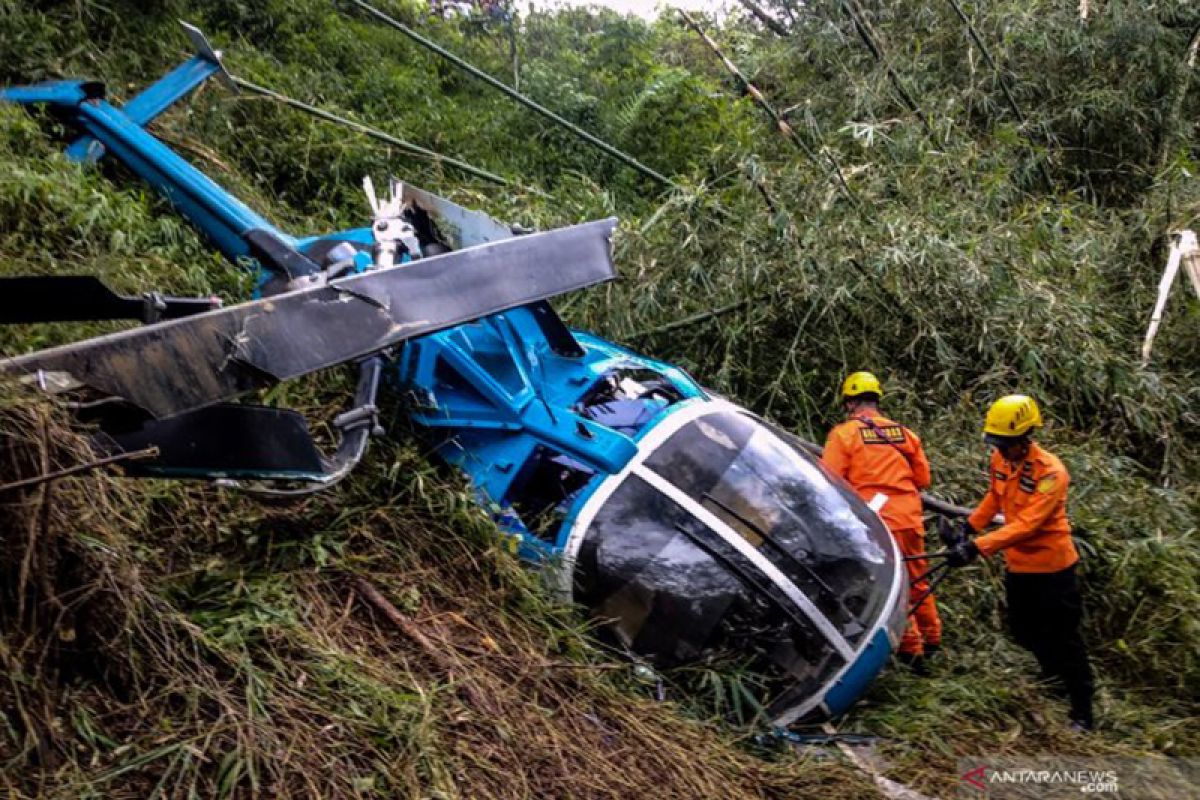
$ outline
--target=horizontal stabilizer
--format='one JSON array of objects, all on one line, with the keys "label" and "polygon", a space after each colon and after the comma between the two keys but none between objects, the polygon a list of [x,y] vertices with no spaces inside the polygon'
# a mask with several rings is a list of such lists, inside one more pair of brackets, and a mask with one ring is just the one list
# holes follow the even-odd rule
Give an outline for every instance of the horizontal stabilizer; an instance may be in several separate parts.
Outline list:
[{"label": "horizontal stabilizer", "polygon": [[221,403],[162,420],[151,419],[135,430],[103,434],[97,439],[102,449],[118,452],[134,452],[150,447],[159,449],[156,457],[126,464],[125,473],[136,476],[235,478],[250,476],[260,479],[315,480],[324,476],[325,468],[320,455],[313,443],[303,416],[294,411],[260,406]]}]

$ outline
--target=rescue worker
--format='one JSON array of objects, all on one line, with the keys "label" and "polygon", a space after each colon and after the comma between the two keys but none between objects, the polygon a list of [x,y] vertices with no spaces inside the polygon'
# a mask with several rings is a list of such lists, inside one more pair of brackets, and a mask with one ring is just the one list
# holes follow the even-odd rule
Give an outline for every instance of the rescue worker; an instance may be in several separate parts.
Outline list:
[{"label": "rescue worker", "polygon": [[[847,480],[859,496],[877,511],[905,556],[922,556],[925,552],[923,514],[920,492],[931,485],[930,467],[918,436],[909,429],[883,416],[877,407],[883,393],[878,379],[870,372],[855,372],[844,380],[841,399],[849,419],[830,430],[821,459],[833,472]],[[934,598],[928,595],[928,581],[919,579],[928,571],[928,561],[919,559],[906,562],[910,583],[910,604],[924,598],[910,618],[898,650],[899,658],[910,665],[917,674],[927,674],[926,658],[941,648],[941,624]]]},{"label": "rescue worker", "polygon": [[[1005,557],[1008,624],[1016,641],[1035,655],[1045,679],[1061,683],[1070,702],[1070,721],[1076,730],[1090,730],[1094,724],[1092,704],[1094,686],[1086,646],[1081,634],[1082,604],[1076,566],[1079,558],[1071,537],[1066,505],[1070,476],[1060,460],[1033,441],[1032,432],[1043,425],[1039,408],[1031,397],[1011,394],[996,401],[985,415],[984,438],[994,449],[990,463],[990,488],[964,526],[965,539],[954,547],[948,559],[952,566],[963,566],[979,556],[989,557],[1000,551]],[[996,513],[1004,514],[1004,525],[973,540],[968,537],[989,526]]]}]

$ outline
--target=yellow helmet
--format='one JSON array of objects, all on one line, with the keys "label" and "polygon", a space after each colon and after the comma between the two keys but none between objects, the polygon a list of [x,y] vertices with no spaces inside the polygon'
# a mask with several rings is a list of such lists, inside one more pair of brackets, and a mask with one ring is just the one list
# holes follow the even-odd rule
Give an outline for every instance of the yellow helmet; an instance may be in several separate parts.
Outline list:
[{"label": "yellow helmet", "polygon": [[859,371],[848,376],[842,386],[842,398],[850,398],[865,394],[872,393],[882,397],[882,390],[880,382],[871,372]]},{"label": "yellow helmet", "polygon": [[992,404],[987,413],[984,426],[985,439],[992,437],[1012,438],[1025,435],[1032,429],[1043,425],[1041,414],[1036,402],[1030,396],[1020,395],[1009,395],[999,399]]}]

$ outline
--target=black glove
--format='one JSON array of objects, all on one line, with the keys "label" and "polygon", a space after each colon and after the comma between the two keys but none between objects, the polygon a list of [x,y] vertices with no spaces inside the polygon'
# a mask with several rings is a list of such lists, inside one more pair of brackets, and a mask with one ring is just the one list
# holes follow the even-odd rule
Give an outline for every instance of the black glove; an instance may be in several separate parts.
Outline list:
[{"label": "black glove", "polygon": [[976,533],[967,520],[963,519],[960,525],[956,526],[944,517],[939,520],[938,535],[945,547],[953,548],[959,544],[970,539]]},{"label": "black glove", "polygon": [[958,543],[951,549],[946,560],[950,567],[955,568],[966,566],[979,557],[980,553],[977,547],[973,541],[967,540]]}]

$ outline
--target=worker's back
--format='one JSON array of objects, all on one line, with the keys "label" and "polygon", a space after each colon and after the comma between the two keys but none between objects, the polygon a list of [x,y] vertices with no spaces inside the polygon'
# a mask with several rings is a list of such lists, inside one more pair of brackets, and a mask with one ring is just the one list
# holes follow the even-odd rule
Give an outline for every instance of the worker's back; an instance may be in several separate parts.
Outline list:
[{"label": "worker's back", "polygon": [[889,528],[895,531],[922,527],[922,506],[919,492],[931,485],[930,469],[919,438],[911,430],[881,415],[876,409],[858,411],[853,418],[835,427],[829,434],[822,460],[833,472],[846,479],[864,501],[871,503],[878,494],[886,495],[887,501],[878,511]]}]

